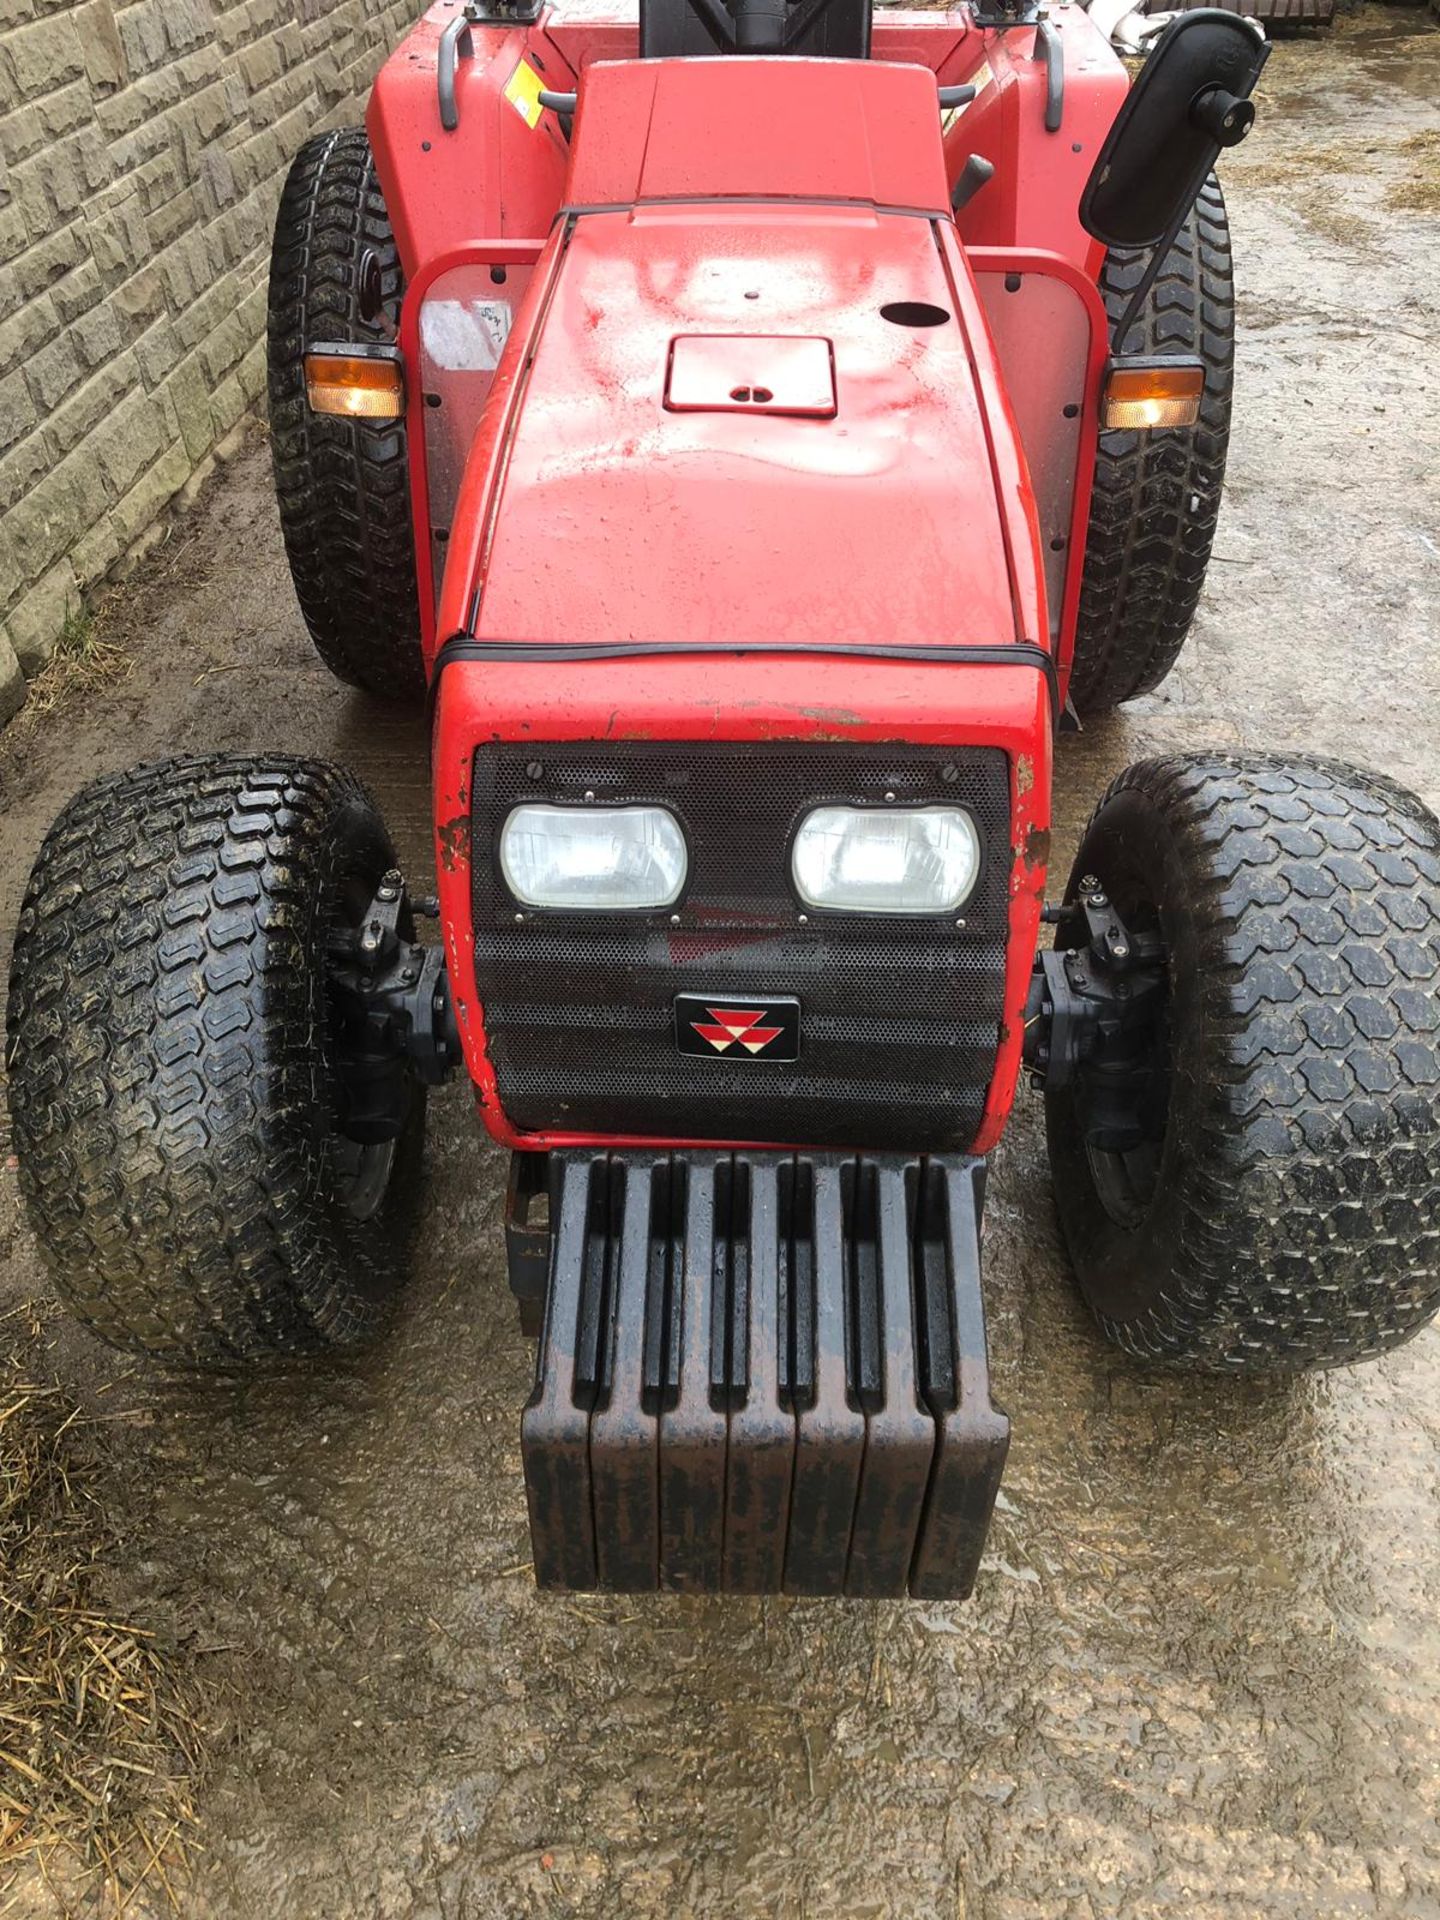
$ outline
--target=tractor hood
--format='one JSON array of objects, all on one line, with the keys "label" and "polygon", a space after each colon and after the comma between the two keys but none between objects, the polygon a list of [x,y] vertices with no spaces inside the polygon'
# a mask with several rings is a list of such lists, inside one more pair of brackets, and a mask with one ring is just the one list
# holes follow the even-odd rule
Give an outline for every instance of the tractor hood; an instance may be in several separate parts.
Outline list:
[{"label": "tractor hood", "polygon": [[555,642],[650,642],[988,643],[1018,637],[988,434],[961,303],[976,311],[972,286],[960,286],[929,219],[858,208],[708,204],[591,213],[575,220],[542,310],[503,448],[476,448],[489,476],[480,537],[464,599],[477,638]]}]

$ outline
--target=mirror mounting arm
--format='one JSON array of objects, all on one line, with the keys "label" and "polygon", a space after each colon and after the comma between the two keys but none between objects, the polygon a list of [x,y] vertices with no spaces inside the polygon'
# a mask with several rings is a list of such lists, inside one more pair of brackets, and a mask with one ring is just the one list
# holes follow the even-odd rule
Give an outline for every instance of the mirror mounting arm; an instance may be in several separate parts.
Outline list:
[{"label": "mirror mounting arm", "polygon": [[1250,131],[1256,116],[1255,106],[1250,99],[1237,96],[1219,85],[1201,91],[1191,105],[1190,118],[1192,123],[1210,134],[1222,149],[1238,145]]},{"label": "mirror mounting arm", "polygon": [[1114,325],[1111,336],[1111,356],[1117,359],[1123,356],[1124,341],[1137,320],[1146,299],[1178,234],[1194,204],[1193,198],[1180,209],[1159,241],[1152,250],[1150,258],[1124,310]]}]

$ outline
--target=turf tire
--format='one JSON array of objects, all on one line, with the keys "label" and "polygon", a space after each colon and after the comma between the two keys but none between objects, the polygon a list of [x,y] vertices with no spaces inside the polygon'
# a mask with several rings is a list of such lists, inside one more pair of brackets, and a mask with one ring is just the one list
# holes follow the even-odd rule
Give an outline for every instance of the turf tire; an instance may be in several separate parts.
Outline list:
[{"label": "turf tire", "polygon": [[301,611],[319,655],[338,678],[378,698],[416,703],[424,693],[405,421],[350,420],[312,413],[306,401],[303,361],[308,345],[330,342],[393,343],[404,290],[402,269],[365,131],[350,127],[316,136],[301,149],[288,174],[277,217],[270,266],[267,347],[267,373],[274,482],[286,552]]},{"label": "turf tire", "polygon": [[[1101,713],[1158,687],[1175,664],[1198,606],[1218,518],[1229,436],[1234,362],[1234,298],[1228,221],[1218,180],[1210,175],[1125,340],[1131,354],[1198,353],[1206,369],[1199,418],[1194,428],[1100,433],[1088,528],[1070,696],[1080,714]],[[1112,324],[1123,313],[1150,256],[1111,252],[1103,265],[1100,287]]]},{"label": "turf tire", "polygon": [[93,782],[63,811],[41,848],[26,894],[14,950],[7,1018],[9,1096],[22,1193],[33,1229],[61,1295],[84,1323],[114,1345],[204,1367],[347,1349],[374,1333],[404,1272],[417,1208],[425,1113],[424,1088],[413,1086],[399,1139],[371,1169],[361,1212],[355,1176],[363,1152],[342,1135],[326,954],[342,923],[354,926],[395,854],[374,803],[351,776],[317,761],[212,756],[165,763]]},{"label": "turf tire", "polygon": [[1297,1370],[1350,1363],[1391,1349],[1426,1326],[1440,1305],[1440,823],[1411,795],[1383,778],[1322,760],[1215,756],[1144,761],[1118,776],[1089,822],[1070,882],[1072,900],[1081,874],[1094,874],[1132,928],[1155,913],[1168,957],[1168,1008],[1161,1043],[1169,1089],[1157,1172],[1148,1201],[1130,1218],[1103,1197],[1103,1166],[1083,1139],[1084,1098],[1074,1085],[1047,1095],[1047,1133],[1061,1227],[1081,1289],[1108,1337],[1147,1359],[1221,1371]]}]

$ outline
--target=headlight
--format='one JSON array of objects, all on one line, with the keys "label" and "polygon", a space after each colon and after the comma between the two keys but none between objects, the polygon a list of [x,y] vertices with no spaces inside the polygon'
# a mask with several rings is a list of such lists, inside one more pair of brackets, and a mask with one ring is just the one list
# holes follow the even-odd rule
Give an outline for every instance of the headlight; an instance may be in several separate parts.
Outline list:
[{"label": "headlight", "polygon": [[816,908],[869,913],[938,915],[955,911],[974,888],[980,865],[979,834],[969,812],[955,807],[869,808],[822,806],[805,815],[794,840],[791,859],[794,882],[803,903]]},{"label": "headlight", "polygon": [[680,897],[686,878],[688,852],[678,820],[664,808],[648,806],[603,807],[526,804],[516,807],[503,823],[499,849],[502,874],[512,894],[527,905],[548,909],[630,910],[668,906]]}]

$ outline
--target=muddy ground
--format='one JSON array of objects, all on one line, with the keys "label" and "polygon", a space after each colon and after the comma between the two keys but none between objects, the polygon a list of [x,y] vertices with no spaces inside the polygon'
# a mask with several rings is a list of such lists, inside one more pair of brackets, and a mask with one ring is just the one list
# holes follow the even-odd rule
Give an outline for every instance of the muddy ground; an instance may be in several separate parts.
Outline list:
[{"label": "muddy ground", "polygon": [[[1037,1112],[1027,1102],[995,1162],[988,1241],[994,1372],[1016,1439],[979,1594],[969,1606],[536,1598],[529,1579],[516,1424],[531,1365],[508,1302],[496,1230],[502,1156],[486,1147],[458,1088],[436,1103],[424,1255],[394,1338],[359,1365],[237,1385],[185,1384],[124,1363],[62,1324],[55,1364],[76,1392],[133,1408],[91,1490],[121,1533],[109,1580],[115,1605],[160,1628],[223,1689],[200,1807],[206,1851],[181,1904],[186,1915],[395,1920],[521,1915],[1038,1920],[1074,1915],[1440,1915],[1440,1332],[1430,1331],[1384,1364],[1287,1386],[1187,1380],[1144,1371],[1102,1345],[1076,1301],[1057,1244]],[[1062,745],[1058,805],[1062,863],[1091,800],[1121,764],[1160,747],[1264,745],[1336,753],[1388,770],[1440,805],[1438,221],[1408,209],[1440,86],[1440,34],[1398,9],[1368,12],[1329,41],[1282,45],[1267,72],[1261,131],[1228,167],[1244,321],[1231,481],[1210,586],[1182,667],[1158,696]],[[347,760],[380,794],[418,872],[426,861],[424,736],[333,686],[310,656],[285,576],[262,445],[256,443],[172,532],[119,617],[138,657],[127,680],[0,744],[0,926],[8,938],[28,864],[50,815],[84,775],[183,748],[288,747]],[[0,1212],[0,1305],[45,1286],[6,1172]],[[42,1888],[20,1887],[16,1912],[51,1912]]]}]

